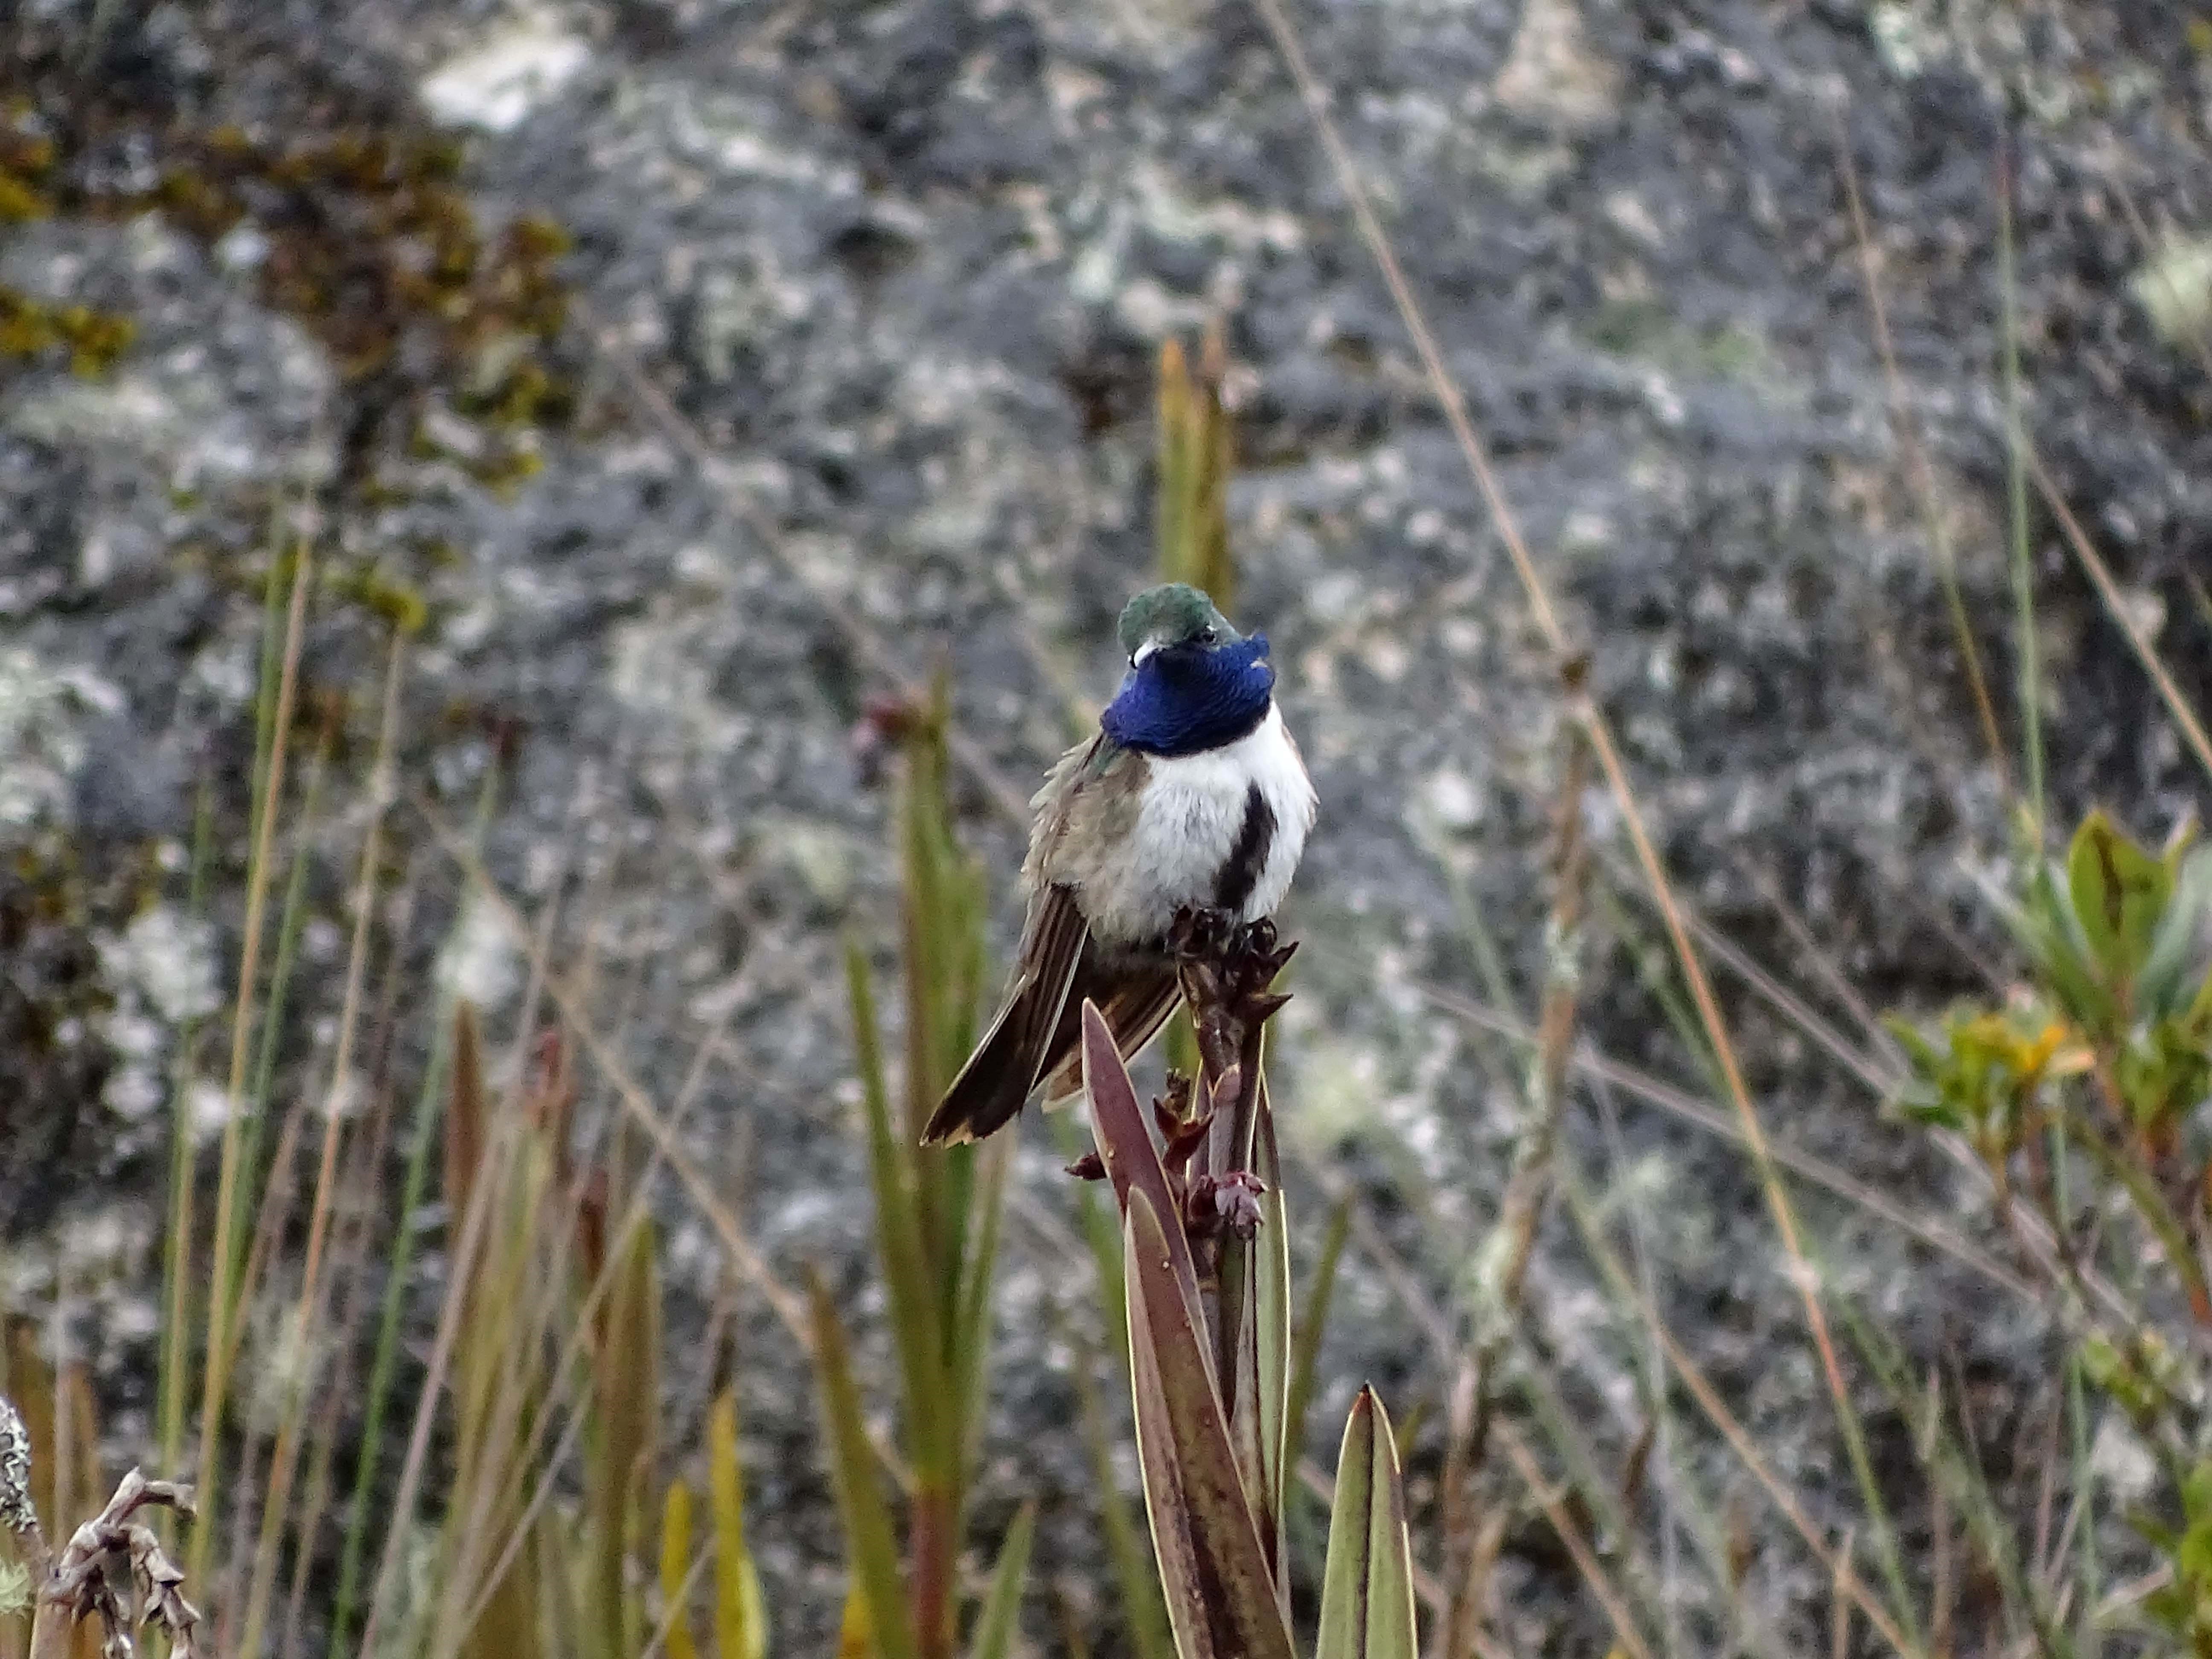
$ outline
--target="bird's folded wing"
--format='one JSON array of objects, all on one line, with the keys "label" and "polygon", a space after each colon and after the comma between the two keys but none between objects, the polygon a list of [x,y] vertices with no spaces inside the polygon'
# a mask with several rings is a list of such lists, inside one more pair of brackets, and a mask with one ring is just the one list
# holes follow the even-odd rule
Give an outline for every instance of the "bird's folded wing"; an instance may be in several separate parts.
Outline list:
[{"label": "bird's folded wing", "polygon": [[1087,941],[1088,930],[1068,890],[1047,885],[1032,896],[1015,973],[998,1013],[936,1108],[924,1130],[924,1143],[970,1140],[988,1134],[1019,1114],[1038,1077],[1052,1061],[1051,1044]]},{"label": "bird's folded wing", "polygon": [[[1163,964],[1157,972],[1127,975],[1105,996],[1100,1011],[1115,1040],[1117,1049],[1124,1061],[1132,1060],[1150,1043],[1176,1006],[1181,991],[1173,967]],[[1083,1084],[1079,1048],[1062,1060],[1046,1085],[1043,1103],[1047,1110],[1057,1110],[1081,1096]]]},{"label": "bird's folded wing", "polygon": [[1088,929],[1070,888],[1052,883],[1040,887],[1030,903],[1017,959],[1021,965],[1020,981],[1009,990],[1006,1018],[1020,1025],[1007,1035],[1012,1052],[1024,1057],[1030,1069],[1021,1083],[1024,1095],[1035,1084],[1048,1061],[1051,1044],[1088,940]]}]

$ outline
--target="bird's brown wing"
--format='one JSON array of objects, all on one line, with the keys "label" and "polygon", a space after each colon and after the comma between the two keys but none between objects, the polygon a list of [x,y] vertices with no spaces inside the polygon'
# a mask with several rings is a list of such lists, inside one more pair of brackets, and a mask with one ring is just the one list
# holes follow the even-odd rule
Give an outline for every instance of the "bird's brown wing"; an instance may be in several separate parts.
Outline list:
[{"label": "bird's brown wing", "polygon": [[[1036,814],[1022,879],[1031,896],[1013,976],[1000,1010],[925,1127],[925,1142],[971,1140],[986,1136],[1017,1116],[1037,1083],[1076,1051],[1081,1000],[1089,995],[1106,1006],[1123,991],[1121,972],[1101,973],[1078,895],[1133,833],[1148,763],[1140,753],[1120,748],[1101,734],[1065,752],[1032,801]],[[1140,1048],[1173,1005],[1172,974],[1163,988],[1146,975],[1143,994],[1126,1012]],[[1152,1011],[1164,989],[1165,1006]]]},{"label": "bird's brown wing", "polygon": [[1163,960],[1158,965],[1120,967],[1110,981],[1103,982],[1095,972],[1080,972],[1062,1012],[1061,1027],[1048,1064],[1053,1066],[1043,1091],[1045,1109],[1054,1109],[1079,1097],[1082,1089],[1079,1014],[1085,998],[1097,1002],[1125,1062],[1132,1059],[1150,1043],[1176,1006],[1181,991],[1172,963]]},{"label": "bird's brown wing", "polygon": [[1047,884],[1032,896],[1018,955],[1016,973],[998,1014],[925,1126],[924,1143],[959,1142],[981,1139],[1018,1115],[1043,1070],[1088,941],[1088,931],[1071,889]]}]

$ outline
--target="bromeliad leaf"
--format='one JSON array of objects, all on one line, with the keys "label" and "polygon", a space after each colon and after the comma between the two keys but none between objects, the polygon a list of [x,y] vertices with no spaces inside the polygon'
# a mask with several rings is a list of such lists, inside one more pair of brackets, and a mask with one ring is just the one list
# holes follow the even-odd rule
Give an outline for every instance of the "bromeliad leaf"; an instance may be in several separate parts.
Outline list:
[{"label": "bromeliad leaf", "polygon": [[1171,1229],[1143,1186],[1131,1187],[1124,1224],[1124,1265],[1127,1275],[1133,1379],[1139,1458],[1171,1626],[1181,1659],[1291,1659],[1291,1644],[1255,1518],[1246,1496],[1203,1339],[1197,1297],[1185,1295],[1170,1243]]},{"label": "bromeliad leaf", "polygon": [[1340,1450],[1325,1569],[1316,1659],[1415,1659],[1417,1650],[1411,1563],[1402,1486],[1395,1441],[1386,1411],[1371,1388],[1363,1388],[1350,1413]]},{"label": "bromeliad leaf", "polygon": [[[1109,1027],[1094,1003],[1086,998],[1081,1012],[1083,1078],[1098,1149],[1125,1214],[1133,1191],[1143,1190],[1158,1218],[1177,1218],[1180,1213],[1147,1124]],[[1179,1218],[1164,1228],[1163,1248],[1183,1297],[1195,1308],[1200,1296],[1195,1262]]]}]

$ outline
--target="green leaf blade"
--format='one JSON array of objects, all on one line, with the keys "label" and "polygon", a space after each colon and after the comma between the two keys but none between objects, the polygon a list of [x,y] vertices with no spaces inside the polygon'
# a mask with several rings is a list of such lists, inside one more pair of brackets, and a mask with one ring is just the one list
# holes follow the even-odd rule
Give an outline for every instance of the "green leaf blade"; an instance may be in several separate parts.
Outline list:
[{"label": "green leaf blade", "polygon": [[1035,1528],[1036,1508],[1034,1501],[1021,1507],[1001,1546],[970,1648],[970,1659],[1006,1659],[1011,1651]]},{"label": "green leaf blade", "polygon": [[1411,1562],[1401,1478],[1388,1414],[1371,1387],[1364,1388],[1352,1406],[1340,1449],[1323,1582],[1319,1634],[1314,1659],[1416,1659],[1417,1644]]},{"label": "green leaf blade", "polygon": [[915,1199],[915,1149],[894,1128],[867,966],[857,945],[848,942],[846,953],[848,986],[859,1059],[877,1218],[878,1244],[907,1398],[905,1421],[917,1478],[942,1489],[954,1478],[956,1439],[954,1386],[945,1364],[945,1346],[939,1316],[940,1300],[928,1278],[924,1235]]},{"label": "green leaf blade", "polygon": [[881,1659],[918,1659],[919,1651],[890,1516],[880,1488],[844,1335],[830,1297],[817,1274],[808,1272],[808,1286],[814,1354],[833,1480],[846,1531],[858,1598]]}]

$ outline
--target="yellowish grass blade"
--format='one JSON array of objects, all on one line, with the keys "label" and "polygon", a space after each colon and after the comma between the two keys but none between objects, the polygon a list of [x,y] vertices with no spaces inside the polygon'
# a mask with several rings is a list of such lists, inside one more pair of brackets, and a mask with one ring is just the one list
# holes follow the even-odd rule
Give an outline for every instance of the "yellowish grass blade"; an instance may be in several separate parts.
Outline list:
[{"label": "yellowish grass blade", "polygon": [[828,1293],[817,1275],[809,1271],[808,1285],[814,1353],[832,1476],[844,1522],[857,1598],[864,1602],[866,1624],[880,1659],[916,1659],[919,1652],[890,1516],[880,1488],[844,1334]]},{"label": "yellowish grass blade", "polygon": [[745,1540],[742,1474],[738,1460],[734,1390],[726,1389],[714,1401],[708,1417],[709,1490],[714,1520],[715,1637],[717,1659],[766,1659],[767,1626],[758,1575]]},{"label": "yellowish grass blade", "polygon": [[691,1540],[691,1493],[686,1483],[678,1480],[669,1486],[663,1505],[659,1578],[666,1626],[662,1647],[671,1659],[698,1659],[686,1604]]}]

